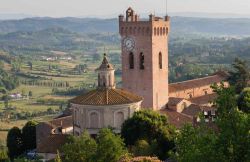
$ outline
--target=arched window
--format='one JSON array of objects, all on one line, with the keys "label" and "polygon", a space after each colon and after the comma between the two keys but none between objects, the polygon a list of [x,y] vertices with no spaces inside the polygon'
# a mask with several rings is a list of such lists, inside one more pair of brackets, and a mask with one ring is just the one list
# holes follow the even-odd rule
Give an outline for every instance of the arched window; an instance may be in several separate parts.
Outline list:
[{"label": "arched window", "polygon": [[159,56],[159,68],[162,69],[162,53],[160,51]]},{"label": "arched window", "polygon": [[163,28],[163,34],[164,36],[166,32],[166,28]]},{"label": "arched window", "polygon": [[130,69],[134,69],[134,54],[131,52],[129,55],[129,65]]},{"label": "arched window", "polygon": [[168,28],[166,28],[166,36],[168,33]]},{"label": "arched window", "polygon": [[141,51],[140,56],[140,69],[144,69],[145,68],[144,65],[144,60],[145,62],[144,58],[145,60],[144,55]]},{"label": "arched window", "polygon": [[160,35],[162,36],[163,31],[162,30],[162,26],[160,29]]},{"label": "arched window", "polygon": [[90,117],[89,115],[90,121],[90,128],[99,128],[99,116],[97,112],[94,112],[90,113]]},{"label": "arched window", "polygon": [[125,119],[124,117],[124,113],[122,112],[117,112],[119,113],[115,113],[115,123],[114,124],[116,128],[120,128],[122,125]]},{"label": "arched window", "polygon": [[101,86],[101,78],[99,73],[98,76],[98,86]]},{"label": "arched window", "polygon": [[155,28],[154,28],[154,33],[155,37],[157,33],[157,29]]},{"label": "arched window", "polygon": [[157,36],[159,36],[160,32],[160,28],[158,26],[157,31]]}]

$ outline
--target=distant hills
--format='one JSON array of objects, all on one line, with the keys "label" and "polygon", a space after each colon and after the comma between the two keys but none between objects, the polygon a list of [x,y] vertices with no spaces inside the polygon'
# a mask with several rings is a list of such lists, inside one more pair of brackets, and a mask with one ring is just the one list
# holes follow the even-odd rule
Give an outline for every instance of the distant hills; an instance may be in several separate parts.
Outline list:
[{"label": "distant hills", "polygon": [[[9,33],[19,31],[39,31],[44,29],[57,27],[66,29],[70,31],[84,33],[108,33],[106,32],[114,33],[118,32],[118,19],[107,19],[85,18],[74,18],[68,17],[70,18],[28,18],[20,20],[4,20],[0,21],[0,33]],[[250,36],[250,19],[244,18],[228,18],[224,19],[206,18],[177,17],[172,17],[171,22],[171,30],[172,34],[207,34],[216,36],[221,35]]]}]

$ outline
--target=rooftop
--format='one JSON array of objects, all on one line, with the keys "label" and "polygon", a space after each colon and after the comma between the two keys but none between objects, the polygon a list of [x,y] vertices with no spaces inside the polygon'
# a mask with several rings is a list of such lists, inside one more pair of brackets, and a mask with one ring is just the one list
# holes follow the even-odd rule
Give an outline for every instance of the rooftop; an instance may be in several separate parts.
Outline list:
[{"label": "rooftop", "polygon": [[180,82],[169,84],[169,93],[175,93],[173,92],[184,91],[182,90],[197,88],[202,86],[211,85],[214,83],[218,83],[223,81],[225,80],[225,76],[218,74],[215,75],[201,78]]},{"label": "rooftop", "polygon": [[76,97],[70,101],[74,104],[85,105],[95,105],[99,106],[104,105],[117,105],[134,103],[139,102],[143,100],[143,98],[125,90],[121,89],[108,89],[104,88],[102,89],[98,88],[100,89],[93,90],[87,93],[77,97]]}]

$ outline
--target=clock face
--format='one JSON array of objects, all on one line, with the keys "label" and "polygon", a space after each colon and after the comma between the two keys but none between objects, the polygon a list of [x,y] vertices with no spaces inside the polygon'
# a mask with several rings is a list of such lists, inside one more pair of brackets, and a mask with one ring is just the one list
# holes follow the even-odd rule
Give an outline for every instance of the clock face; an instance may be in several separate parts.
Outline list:
[{"label": "clock face", "polygon": [[134,39],[130,37],[127,37],[123,39],[123,47],[128,51],[132,51],[135,47],[135,43]]}]

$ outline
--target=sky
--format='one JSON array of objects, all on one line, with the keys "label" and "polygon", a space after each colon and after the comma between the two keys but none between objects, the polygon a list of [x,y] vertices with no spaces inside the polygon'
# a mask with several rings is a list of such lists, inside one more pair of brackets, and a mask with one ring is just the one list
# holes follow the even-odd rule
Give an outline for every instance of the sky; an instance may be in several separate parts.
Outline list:
[{"label": "sky", "polygon": [[[24,14],[36,16],[63,17],[92,17],[90,16],[99,17],[111,17],[119,14],[123,12],[130,6],[135,9],[137,13],[141,13],[146,14],[154,13],[159,14],[166,13],[166,0],[0,0],[0,14]],[[217,13],[224,13],[241,14],[245,14],[250,15],[250,0],[168,0],[168,12],[194,12]]]}]

